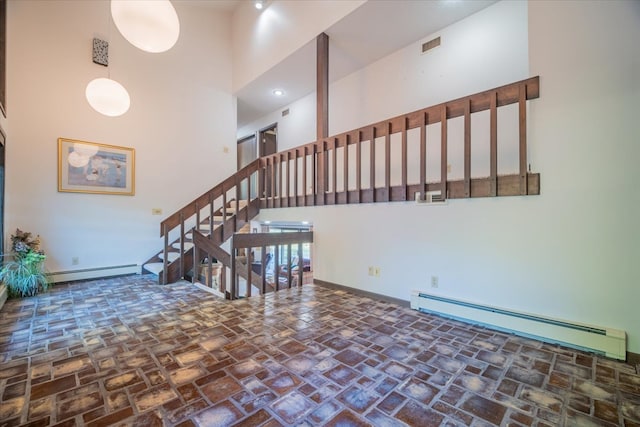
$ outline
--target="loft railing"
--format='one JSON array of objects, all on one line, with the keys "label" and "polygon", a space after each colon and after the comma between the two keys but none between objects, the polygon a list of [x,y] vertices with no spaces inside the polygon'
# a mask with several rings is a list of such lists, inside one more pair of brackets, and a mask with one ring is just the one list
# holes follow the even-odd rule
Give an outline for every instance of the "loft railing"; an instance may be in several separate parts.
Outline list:
[{"label": "loft railing", "polygon": [[[194,256],[198,261],[206,255],[207,263],[203,265],[208,273],[213,271],[212,259],[216,259],[221,266],[221,280],[216,291],[226,295],[230,299],[234,299],[252,296],[254,287],[261,296],[268,292],[291,287],[295,284],[301,286],[303,282],[304,265],[303,250],[303,244],[313,242],[313,232],[279,233],[239,233],[234,235],[231,240],[231,255],[210,239],[195,230],[194,235]],[[298,259],[297,270],[295,274],[292,267],[293,251],[295,245]],[[281,247],[287,247],[286,259],[280,259]],[[261,250],[259,259],[254,258],[255,249]],[[226,280],[226,268],[230,268],[230,280]],[[266,261],[269,253],[274,257],[271,262]],[[196,273],[192,280],[196,282]],[[270,263],[272,271],[268,271]],[[245,255],[240,255],[241,250]],[[253,270],[258,266],[258,271]]]},{"label": "loft railing", "polygon": [[[259,188],[262,199],[261,208],[268,208],[398,201],[425,199],[426,192],[439,192],[441,200],[455,198],[536,195],[540,192],[540,175],[527,171],[526,100],[539,98],[539,76],[528,79],[409,113],[262,158]],[[518,104],[516,124],[518,131],[518,173],[498,175],[498,109],[511,104]],[[471,116],[482,111],[489,111],[489,175],[481,178],[471,177]],[[464,177],[458,180],[448,180],[450,142],[448,137],[449,121],[462,116],[464,123]],[[440,124],[439,182],[427,182],[427,126]],[[419,159],[419,178],[409,183],[409,159]],[[408,144],[408,134],[413,129],[419,129],[419,144]],[[393,176],[400,185],[392,185],[392,171],[396,172]],[[396,153],[397,161],[392,160],[392,147]],[[381,143],[385,145],[383,153],[378,148]]]},{"label": "loft railing", "polygon": [[[161,222],[161,235],[164,239],[165,254],[175,244],[182,255],[178,262],[169,262],[165,255],[161,283],[181,279],[194,263],[194,252],[185,248],[190,231],[196,246],[229,266],[233,263],[231,255],[219,247],[263,208],[269,208],[419,200],[438,192],[440,200],[459,198],[534,195],[540,194],[540,174],[529,172],[527,160],[527,100],[539,98],[539,76],[517,82],[406,114],[258,159]],[[514,104],[518,107],[514,125],[517,129],[518,173],[498,174],[498,109]],[[488,111],[489,155],[488,176],[472,177],[472,114]],[[449,138],[450,120],[463,119],[463,179],[448,180],[449,154],[452,142]],[[439,126],[438,180],[428,182],[428,154],[427,135],[429,126]],[[412,179],[409,173],[410,159],[418,159],[418,177]],[[419,143],[409,144],[409,133],[417,129]],[[249,283],[254,282],[249,271],[245,272],[236,264],[236,271],[249,277]],[[209,238],[198,231],[209,226]],[[258,189],[251,187],[257,173]],[[172,244],[170,234],[179,235]]]}]

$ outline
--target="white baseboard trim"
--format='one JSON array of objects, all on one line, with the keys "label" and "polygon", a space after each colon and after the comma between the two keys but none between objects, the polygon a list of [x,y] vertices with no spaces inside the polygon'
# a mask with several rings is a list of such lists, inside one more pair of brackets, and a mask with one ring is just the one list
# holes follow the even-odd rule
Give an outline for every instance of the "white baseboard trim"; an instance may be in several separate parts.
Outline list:
[{"label": "white baseboard trim", "polygon": [[92,279],[117,276],[131,274],[141,274],[141,266],[137,264],[127,264],[129,265],[112,266],[73,270],[48,273],[50,280],[54,283]]}]

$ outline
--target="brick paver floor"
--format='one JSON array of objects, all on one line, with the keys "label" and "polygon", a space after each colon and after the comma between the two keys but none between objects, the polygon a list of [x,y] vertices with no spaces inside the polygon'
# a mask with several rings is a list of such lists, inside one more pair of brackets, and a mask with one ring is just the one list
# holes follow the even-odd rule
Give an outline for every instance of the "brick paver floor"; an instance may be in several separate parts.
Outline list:
[{"label": "brick paver floor", "polygon": [[421,313],[386,302],[312,285],[232,302],[221,300],[186,283],[158,286],[150,275],[117,278],[57,285],[47,293],[32,298],[8,301],[0,313],[0,425],[64,426],[83,425],[277,426],[281,425],[320,426],[485,426],[489,425],[536,426],[640,426],[640,377],[632,366],[581,352]]}]

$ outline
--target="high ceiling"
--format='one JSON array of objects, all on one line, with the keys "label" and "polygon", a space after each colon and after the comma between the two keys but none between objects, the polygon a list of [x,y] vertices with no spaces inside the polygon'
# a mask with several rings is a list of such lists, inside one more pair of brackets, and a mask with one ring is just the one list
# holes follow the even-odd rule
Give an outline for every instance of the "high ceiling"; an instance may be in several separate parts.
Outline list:
[{"label": "high ceiling", "polygon": [[[370,0],[324,32],[329,35],[329,81],[333,82],[378,60],[397,50],[438,31],[496,2],[498,0]],[[263,116],[279,109],[315,91],[315,39],[236,93],[238,100],[238,127],[242,127]],[[274,88],[281,88],[287,93],[282,97],[273,96]]]}]

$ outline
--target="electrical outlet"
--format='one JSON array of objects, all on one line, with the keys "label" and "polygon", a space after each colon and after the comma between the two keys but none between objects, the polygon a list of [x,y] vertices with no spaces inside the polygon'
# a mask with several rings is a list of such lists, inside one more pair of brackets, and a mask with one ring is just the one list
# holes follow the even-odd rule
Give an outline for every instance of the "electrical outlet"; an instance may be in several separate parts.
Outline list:
[{"label": "electrical outlet", "polygon": [[160,208],[152,208],[151,211],[152,215],[161,215],[162,213],[162,209]]},{"label": "electrical outlet", "polygon": [[72,257],[71,261],[72,265],[79,265],[79,257]]},{"label": "electrical outlet", "polygon": [[376,277],[380,277],[380,269],[381,271],[380,267],[375,267],[374,270],[374,276]]},{"label": "electrical outlet", "polygon": [[374,276],[374,268],[373,266],[369,266],[368,269],[368,275],[370,276]]},{"label": "electrical outlet", "polygon": [[431,276],[431,287],[434,288],[438,288],[438,284],[439,280],[438,281],[438,276]]},{"label": "electrical outlet", "polygon": [[451,173],[452,168],[451,165],[452,164],[447,164],[447,173]]}]

